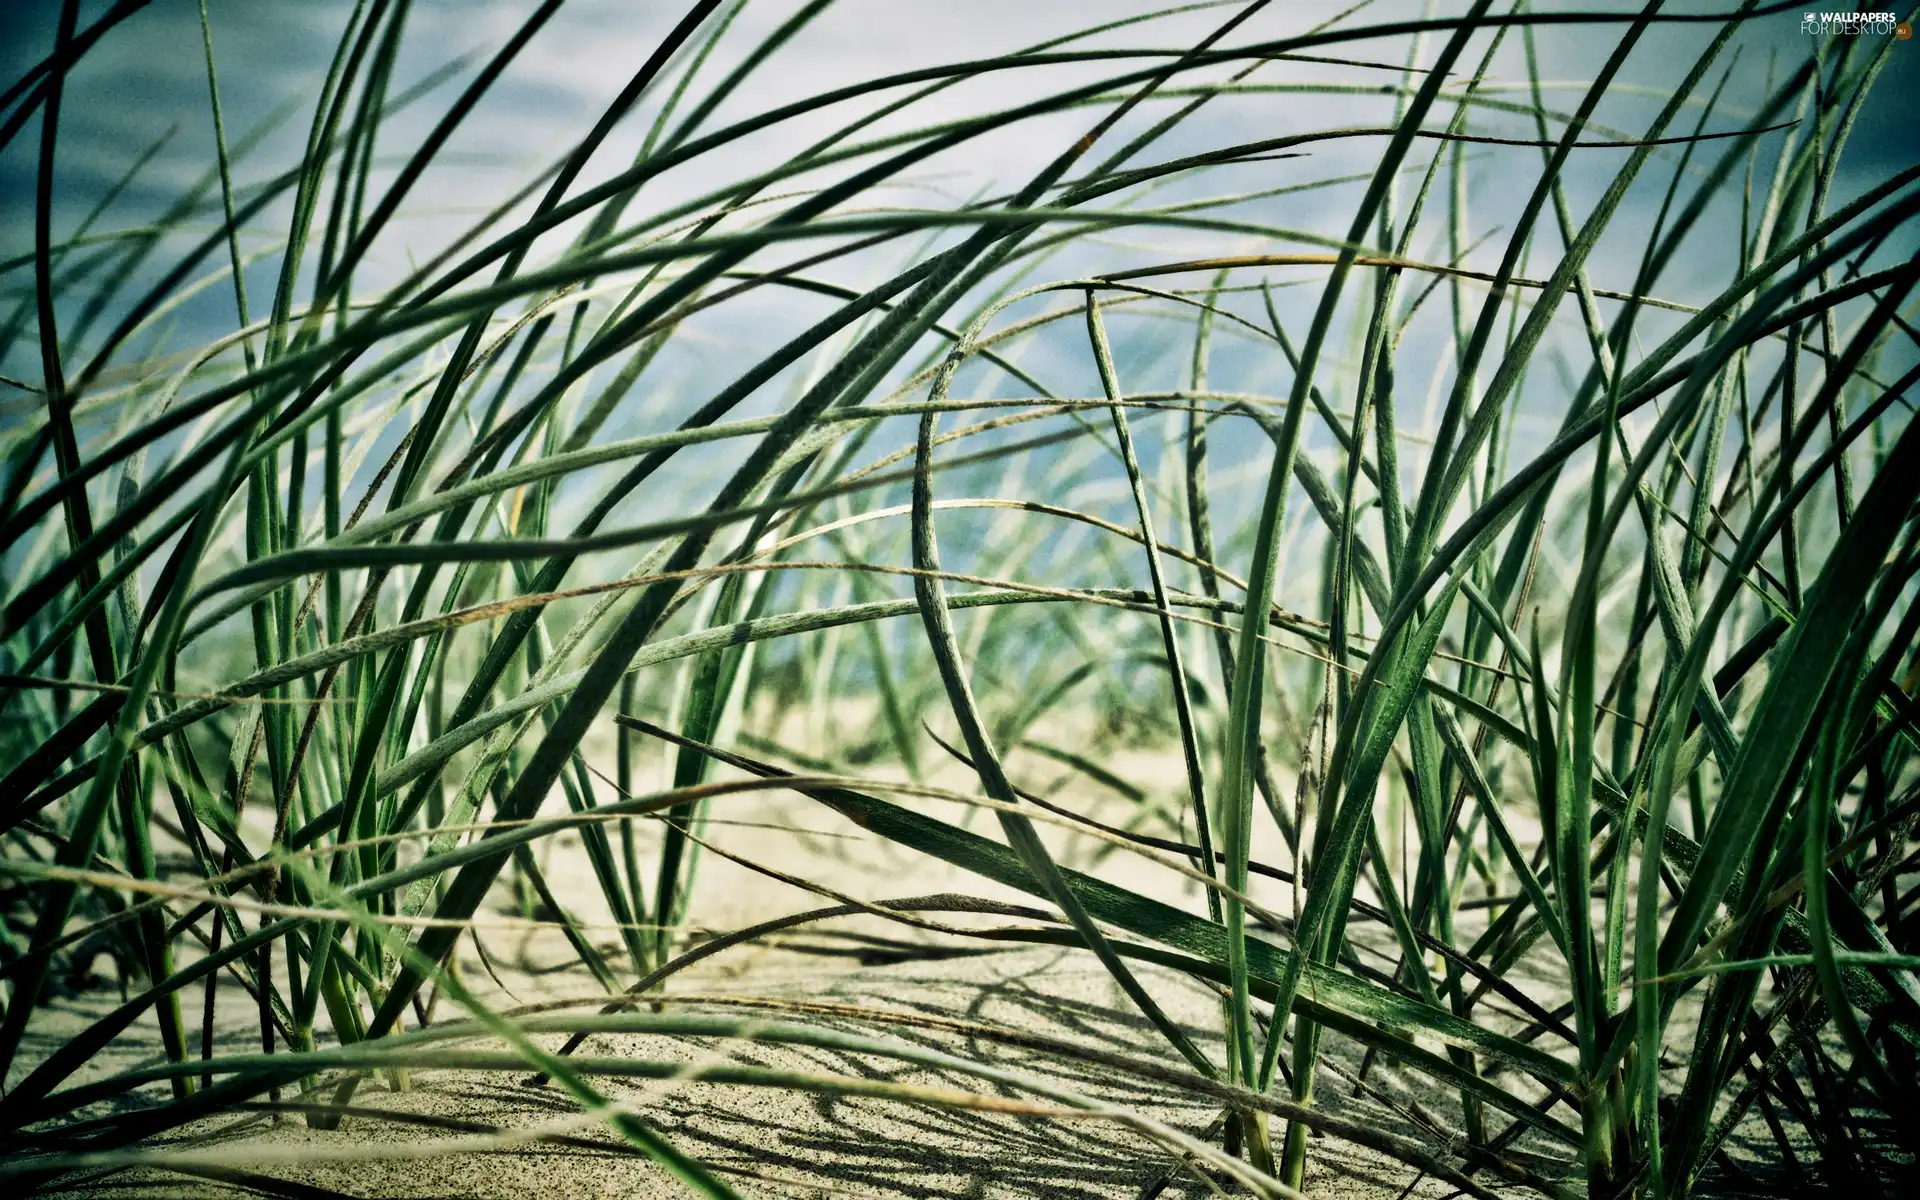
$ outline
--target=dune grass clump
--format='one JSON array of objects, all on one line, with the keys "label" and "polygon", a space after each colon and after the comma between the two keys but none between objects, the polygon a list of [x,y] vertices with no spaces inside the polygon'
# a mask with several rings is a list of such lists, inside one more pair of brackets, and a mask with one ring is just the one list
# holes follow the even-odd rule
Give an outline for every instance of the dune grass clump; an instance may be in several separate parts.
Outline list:
[{"label": "dune grass clump", "polygon": [[[1895,1194],[1915,1163],[1920,994],[1916,701],[1920,168],[1853,170],[1848,141],[1907,52],[1896,38],[1762,39],[1800,6],[1438,4],[1302,10],[1261,0],[1134,8],[1046,40],[995,27],[992,56],[808,82],[801,98],[759,101],[803,56],[831,0],[688,3],[586,128],[550,129],[541,160],[493,191],[457,174],[499,91],[567,14],[547,0],[474,56],[410,42],[406,0],[338,6],[338,43],[288,133],[223,110],[220,7],[199,6],[204,171],[158,214],[124,212],[147,155],[89,212],[61,200],[78,72],[153,14],[65,0],[40,59],[0,94],[0,149],[37,182],[0,269],[0,845],[0,1179],[46,1190],[165,1163],[206,1117],[272,1111],[324,1131],[380,1126],[356,1091],[445,1069],[541,1077],[698,1195],[757,1186],[677,1144],[608,1078],[667,1079],[1119,1123],[1139,1138],[1141,1182],[1293,1197],[1341,1137],[1469,1196],[1688,1197],[1734,1181]],[[672,1005],[673,975],[767,935],[855,916],[966,944],[965,913],[992,916],[994,939],[1071,947],[1106,974],[1157,1050],[1129,1057],[1031,1036],[1025,1047],[1202,1103],[1197,1127],[899,1034],[891,1014]],[[770,800],[991,882],[984,895],[847,895],[766,853],[754,864],[826,905],[695,938],[701,866],[741,797]],[[973,1092],[728,1062],[591,1057],[595,1032],[824,1048],[970,1079]],[[502,896],[566,942],[576,1003],[513,1008],[461,956]],[[1337,1099],[1390,1068],[1420,1093],[1393,1129],[1343,1115]],[[1213,995],[1208,1029],[1169,1013],[1180,977]],[[1168,767],[1145,779],[1112,768],[1116,748],[1148,746]],[[549,877],[563,836],[592,911]],[[239,996],[258,1050],[215,1043]],[[150,1063],[96,1069],[123,1042],[152,1045]],[[275,139],[296,143],[290,169],[256,165]],[[1577,83],[1542,73],[1577,43]],[[76,992],[97,1002],[49,1037]]]}]

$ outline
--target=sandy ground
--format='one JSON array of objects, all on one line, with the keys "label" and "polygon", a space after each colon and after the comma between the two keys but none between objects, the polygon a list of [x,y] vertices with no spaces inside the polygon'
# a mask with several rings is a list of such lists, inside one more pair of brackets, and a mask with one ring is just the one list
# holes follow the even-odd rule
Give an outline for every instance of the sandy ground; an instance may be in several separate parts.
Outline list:
[{"label": "sandy ground", "polygon": [[[630,1082],[596,1079],[607,1097],[632,1104],[678,1147],[725,1171],[742,1194],[757,1196],[1124,1197],[1172,1173],[1171,1197],[1211,1194],[1191,1177],[1174,1171],[1170,1154],[1127,1128],[1100,1120],[1059,1121],[698,1082]],[[337,1132],[313,1131],[295,1118],[274,1124],[225,1117],[188,1129],[200,1154],[219,1146],[229,1164],[280,1180],[358,1196],[651,1196],[682,1192],[664,1173],[629,1153],[553,1089],[533,1089],[514,1074],[417,1073],[403,1095],[377,1079],[363,1085],[355,1102],[394,1113],[479,1122],[509,1130],[584,1135],[590,1145],[522,1145],[478,1151],[483,1135],[355,1118]],[[821,1000],[896,1011],[932,1011],[1161,1058],[1156,1035],[1114,1003],[1110,985],[1063,951],[1023,950],[967,960],[865,967],[822,981],[817,970],[755,970],[735,986],[745,996]],[[589,1042],[588,1052],[699,1062],[715,1059],[1004,1095],[1015,1094],[951,1072],[912,1068],[866,1056],[735,1043],[698,1046],[658,1037],[605,1035]],[[1198,1134],[1217,1118],[1217,1109],[1104,1071],[970,1039],[894,1029],[892,1036],[1029,1073]],[[1406,1194],[1412,1171],[1361,1148],[1324,1141],[1317,1146],[1307,1192],[1327,1197],[1443,1197],[1452,1189],[1430,1181]],[[107,1197],[162,1193],[241,1195],[265,1190],[141,1169],[73,1190]],[[1155,976],[1161,995],[1176,991],[1169,977]],[[865,1022],[839,1021],[839,1027],[873,1031]],[[728,1011],[694,1003],[689,1011]]]},{"label": "sandy ground", "polygon": [[[354,1103],[414,1121],[351,1117],[336,1131],[311,1130],[300,1117],[228,1114],[191,1125],[151,1144],[155,1154],[192,1153],[196,1175],[154,1165],[67,1182],[71,1193],[103,1196],[191,1195],[581,1197],[688,1194],[556,1089],[527,1086],[524,1072],[414,1072],[404,1092],[377,1078],[363,1082]],[[1162,1147],[1114,1120],[1050,1119],[739,1085],[600,1077],[595,1084],[750,1196],[975,1197],[1135,1197],[1167,1178],[1166,1196],[1213,1195]],[[676,1011],[785,1018],[781,1004],[830,1002],[872,1014],[926,1014],[997,1026],[1179,1065],[1176,1057],[1089,953],[959,940],[864,916],[811,926],[724,952],[669,982]],[[714,845],[870,901],[951,891],[1026,902],[1031,900],[871,838],[818,803],[787,793],[729,799],[713,810]],[[1219,1108],[1115,1071],[954,1032],[830,1017],[815,1023],[898,1039],[1026,1073],[1145,1115],[1191,1135],[1208,1135]],[[745,1042],[626,1035],[595,1037],[582,1052],[702,1064],[726,1061],[1007,1096],[1016,1093],[978,1078],[866,1056]],[[598,992],[558,934],[518,927],[504,886],[481,916],[496,980],[482,967],[469,938],[461,940],[461,975],[496,1009]],[[1375,1064],[1366,1078],[1377,1094],[1359,1096],[1337,1077],[1359,1065],[1358,1048],[1335,1038],[1321,1103],[1345,1116],[1408,1135],[1412,1110],[1457,1133],[1458,1100],[1390,1066]],[[1439,1200],[1453,1189],[1353,1143],[1316,1138],[1305,1192],[1348,1200]],[[830,902],[705,853],[692,909],[697,928],[721,931]],[[1142,977],[1161,1004],[1219,1060],[1219,1000],[1190,979],[1147,968]],[[589,923],[607,920],[576,835],[555,839],[546,864],[562,903]],[[1201,912],[1200,896],[1162,867],[1120,852],[1100,861],[1101,875]],[[117,997],[88,992],[64,1000],[33,1026],[36,1056]],[[93,1078],[158,1058],[152,1020],[142,1020],[86,1071]],[[229,984],[220,1002],[222,1049],[257,1050],[257,1032],[245,993]],[[1165,768],[1124,758],[1106,765],[1130,777]],[[1291,902],[1285,889],[1272,884],[1258,898],[1284,913]],[[950,821],[968,818],[958,806],[911,802]],[[592,934],[618,962],[614,931],[601,923]],[[699,1002],[696,995],[751,999],[759,1008]],[[973,811],[970,826],[988,833],[992,814]],[[1081,842],[1066,856],[1084,866],[1091,848]],[[435,1020],[459,1015],[443,997]],[[1550,995],[1558,985],[1542,976],[1531,984]],[[998,919],[959,916],[941,920],[994,924]],[[1535,1165],[1552,1174],[1569,1168],[1543,1159]],[[1028,762],[1028,780],[1053,778]],[[1107,805],[1101,815],[1125,817],[1125,806]],[[198,989],[187,1006],[197,1028]]]}]

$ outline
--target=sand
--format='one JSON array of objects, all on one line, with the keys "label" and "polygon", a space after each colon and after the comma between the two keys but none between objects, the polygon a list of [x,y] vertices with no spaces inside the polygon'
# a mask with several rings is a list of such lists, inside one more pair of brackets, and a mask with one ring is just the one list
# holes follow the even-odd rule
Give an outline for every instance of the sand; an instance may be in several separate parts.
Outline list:
[{"label": "sand", "polygon": [[[335,1131],[314,1130],[298,1116],[223,1113],[145,1143],[151,1164],[65,1181],[70,1193],[103,1196],[193,1195],[579,1197],[689,1194],[556,1088],[528,1086],[525,1072],[415,1071],[402,1092],[380,1077],[362,1083],[356,1105],[440,1125],[351,1116]],[[1213,1195],[1163,1147],[1123,1123],[1095,1118],[1057,1119],[709,1082],[598,1077],[595,1084],[685,1151],[720,1169],[745,1196],[976,1197],[1137,1197],[1165,1179],[1167,1197]],[[808,927],[726,951],[669,982],[674,1011],[788,1019],[787,1002],[833,1003],[871,1014],[926,1014],[1006,1028],[1180,1066],[1180,1060],[1087,952],[957,939],[861,915]],[[1031,903],[1030,899],[871,838],[817,803],[786,792],[729,799],[715,808],[709,834],[716,846],[869,901],[950,891]],[[813,1023],[912,1043],[1027,1074],[1217,1142],[1218,1105],[1117,1071],[950,1031],[838,1016],[809,1016]],[[731,1062],[1033,1100],[975,1076],[863,1055],[751,1042],[601,1035],[581,1052],[701,1064]],[[504,886],[481,915],[497,983],[462,939],[461,975],[496,1010],[599,993],[558,933],[519,927]],[[1458,1134],[1458,1099],[1393,1066],[1376,1064],[1367,1076],[1378,1095],[1357,1095],[1338,1076],[1359,1066],[1359,1048],[1334,1037],[1320,1103],[1341,1116],[1412,1137],[1414,1111]],[[1454,1189],[1349,1141],[1315,1138],[1305,1193],[1342,1200],[1440,1200]],[[692,909],[697,928],[722,931],[831,902],[705,853]],[[1141,978],[1174,1018],[1219,1061],[1219,1000],[1195,981],[1146,967]],[[547,851],[547,869],[563,904],[588,921],[606,920],[577,835],[562,836]],[[1199,893],[1160,865],[1112,852],[1096,867],[1103,876],[1201,912]],[[98,991],[67,997],[35,1021],[34,1054],[118,998]],[[142,1020],[84,1072],[89,1079],[159,1058],[151,1019]],[[235,1053],[258,1048],[246,994],[229,983],[221,996],[220,1047]],[[967,818],[959,807],[918,800],[914,805],[951,821]],[[1528,1160],[1549,1175],[1573,1171],[1563,1155]],[[1284,913],[1291,899],[1277,884],[1258,897]],[[601,924],[592,935],[619,962],[614,931]],[[1138,775],[1158,766],[1122,758],[1109,766]],[[1061,852],[1084,866],[1093,848],[1082,842]],[[994,925],[1004,919],[942,915],[942,921]],[[991,831],[992,814],[973,812],[972,828]],[[1549,974],[1528,985],[1546,995],[1557,989]],[[460,1015],[443,997],[435,1021]],[[163,1094],[151,1088],[126,1103],[147,1103]],[[187,1006],[197,1027],[198,988]],[[1102,815],[1125,817],[1116,801]]]}]

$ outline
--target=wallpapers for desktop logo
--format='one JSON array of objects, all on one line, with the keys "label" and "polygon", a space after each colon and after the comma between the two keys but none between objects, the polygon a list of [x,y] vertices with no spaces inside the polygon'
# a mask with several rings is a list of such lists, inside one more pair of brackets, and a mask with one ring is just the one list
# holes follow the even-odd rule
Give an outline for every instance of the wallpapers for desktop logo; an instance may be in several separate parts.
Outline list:
[{"label": "wallpapers for desktop logo", "polygon": [[1909,22],[1899,20],[1893,12],[1840,12],[1819,11],[1803,13],[1802,33],[1819,36],[1892,36],[1902,40],[1910,39],[1912,30]]}]

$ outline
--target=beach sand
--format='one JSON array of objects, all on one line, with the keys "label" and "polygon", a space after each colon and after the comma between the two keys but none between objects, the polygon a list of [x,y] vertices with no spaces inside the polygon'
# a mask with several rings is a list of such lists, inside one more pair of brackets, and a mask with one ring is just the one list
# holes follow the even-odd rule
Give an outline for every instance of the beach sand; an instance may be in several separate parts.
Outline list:
[{"label": "beach sand", "polygon": [[[745,1040],[603,1033],[580,1049],[588,1057],[626,1056],[688,1065],[679,1079],[593,1078],[594,1085],[680,1149],[719,1170],[743,1195],[942,1198],[1087,1197],[1204,1196],[1215,1192],[1135,1124],[1102,1116],[1003,1112],[698,1079],[700,1071],[730,1063],[965,1093],[982,1106],[1054,1105],[1043,1096],[956,1070],[837,1050]],[[1014,1072],[1218,1145],[1219,1104],[1126,1070],[1001,1040],[996,1029],[1182,1069],[1185,1064],[1085,950],[967,939],[859,914],[809,925],[731,948],[669,980],[665,1011],[799,1023],[899,1041]],[[143,1164],[66,1178],[66,1191],[103,1197],[177,1195],[580,1197],[691,1194],[555,1086],[531,1087],[523,1070],[413,1070],[403,1091],[379,1074],[360,1083],[353,1105],[402,1119],[352,1114],[335,1130],[312,1129],[302,1115],[228,1111],[142,1142]],[[720,849],[867,902],[953,892],[1035,906],[1038,901],[872,837],[821,804],[788,791],[724,797],[712,807],[691,910],[694,945],[703,936],[834,903],[729,861]],[[486,965],[469,937],[459,942],[459,976],[494,1011],[605,997],[559,932],[521,920],[504,883],[479,915]],[[1382,1059],[1369,1064],[1360,1090],[1361,1048],[1332,1034],[1316,1104],[1344,1119],[1428,1142],[1462,1136],[1459,1096]],[[1347,1200],[1441,1200],[1455,1188],[1334,1135],[1314,1137],[1305,1194]],[[1064,861],[1197,913],[1205,911],[1198,887],[1159,863],[1042,827]],[[542,852],[557,897],[617,966],[625,960],[576,833],[565,833]],[[1138,973],[1152,995],[1217,1063],[1223,1059],[1219,995],[1185,976],[1143,964]],[[35,1019],[28,1051],[37,1057],[119,997],[104,986],[60,999]],[[153,1018],[144,1016],[72,1083],[160,1060]],[[221,1052],[257,1051],[258,1023],[248,994],[225,978],[218,1005]],[[994,814],[937,800],[905,799],[915,809],[996,836]],[[1576,1173],[1563,1148],[1529,1139],[1515,1147],[1528,1166],[1549,1177]],[[1356,925],[1353,935],[1376,965],[1390,970],[1395,952],[1385,929]],[[1510,975],[1547,1001],[1564,986],[1527,958]],[[1158,753],[1106,764],[1128,778],[1167,770]],[[1291,888],[1260,880],[1254,898],[1279,913],[1291,912]],[[977,928],[1026,923],[1003,917],[934,913],[933,920]],[[1082,797],[1097,817],[1126,820],[1128,801]],[[1277,835],[1256,844],[1256,855],[1284,862]],[[463,1015],[444,994],[433,1014],[436,1024]],[[123,1098],[128,1106],[164,1097],[158,1084]],[[198,1030],[200,990],[185,997],[189,1028]],[[1524,1190],[1482,1174],[1485,1184],[1509,1196]],[[928,1027],[920,1017],[982,1028]],[[1478,1019],[1505,1022],[1492,1001]],[[961,787],[965,776],[943,771],[941,783]],[[1026,777],[1050,778],[1027,756]]]}]

